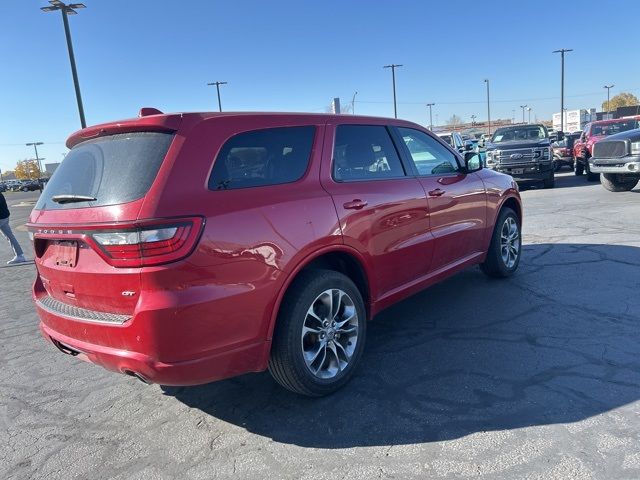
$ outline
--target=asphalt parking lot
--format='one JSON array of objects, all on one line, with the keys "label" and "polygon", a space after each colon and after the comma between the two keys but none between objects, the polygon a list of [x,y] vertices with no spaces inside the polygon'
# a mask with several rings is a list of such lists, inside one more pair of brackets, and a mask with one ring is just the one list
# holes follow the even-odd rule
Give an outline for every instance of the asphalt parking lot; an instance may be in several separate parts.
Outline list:
[{"label": "asphalt parking lot", "polygon": [[[525,210],[524,253],[518,274],[509,280],[490,280],[474,268],[385,311],[370,324],[364,361],[353,381],[339,393],[323,399],[300,398],[279,388],[265,372],[192,388],[149,386],[61,354],[40,337],[28,290],[35,273],[33,265],[0,268],[0,478],[264,478],[309,479],[479,477],[487,478],[640,479],[640,190],[615,194],[570,173],[562,173],[554,190],[527,189],[522,193]],[[6,195],[12,210],[12,224],[24,246],[29,245],[23,225],[36,193]],[[7,243],[0,241],[1,265],[12,256]]]}]

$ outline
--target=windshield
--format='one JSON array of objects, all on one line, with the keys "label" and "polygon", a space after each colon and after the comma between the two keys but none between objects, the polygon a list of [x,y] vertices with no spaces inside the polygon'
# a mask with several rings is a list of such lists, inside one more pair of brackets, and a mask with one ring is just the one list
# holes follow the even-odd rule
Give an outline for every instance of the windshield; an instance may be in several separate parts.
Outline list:
[{"label": "windshield", "polygon": [[450,135],[444,135],[440,136],[440,138],[451,146],[453,146],[452,140],[452,136]]},{"label": "windshield", "polygon": [[[143,197],[149,189],[167,152],[174,135],[169,133],[149,132],[139,132],[106,136],[84,142],[72,148],[47,184],[35,207],[38,210],[47,210],[104,206],[126,203]],[[91,200],[58,203],[53,201],[61,197],[87,197]]]},{"label": "windshield", "polygon": [[491,140],[492,143],[498,143],[510,141],[530,141],[541,140],[547,138],[546,130],[542,126],[534,125],[535,126],[527,125],[522,125],[524,126],[499,128],[495,131]]},{"label": "windshield", "polygon": [[607,136],[630,130],[638,128],[638,121],[634,119],[627,120],[613,123],[603,124],[596,124],[592,125],[590,135]]}]

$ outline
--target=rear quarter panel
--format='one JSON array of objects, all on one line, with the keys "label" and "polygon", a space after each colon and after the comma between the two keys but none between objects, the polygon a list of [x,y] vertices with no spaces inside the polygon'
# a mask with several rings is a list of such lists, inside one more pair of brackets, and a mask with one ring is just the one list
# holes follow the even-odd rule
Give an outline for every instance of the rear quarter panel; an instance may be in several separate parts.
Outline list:
[{"label": "rear quarter panel", "polygon": [[[218,151],[234,134],[257,129],[307,124],[296,118],[276,117],[242,118],[212,118],[201,121],[177,134],[183,137],[180,153],[160,174],[141,210],[141,218],[201,215],[206,219],[202,237],[194,253],[183,262],[170,268],[142,269],[142,291],[161,300],[168,295],[178,307],[181,315],[168,330],[190,345],[189,354],[220,351],[269,340],[272,316],[282,290],[290,275],[304,258],[325,247],[342,244],[341,233],[332,199],[319,185],[319,169],[324,131],[324,121],[315,125],[316,133],[308,169],[303,178],[293,183],[270,186],[212,191],[206,186]],[[161,358],[165,361],[183,360],[181,352],[177,348],[169,351]]]}]

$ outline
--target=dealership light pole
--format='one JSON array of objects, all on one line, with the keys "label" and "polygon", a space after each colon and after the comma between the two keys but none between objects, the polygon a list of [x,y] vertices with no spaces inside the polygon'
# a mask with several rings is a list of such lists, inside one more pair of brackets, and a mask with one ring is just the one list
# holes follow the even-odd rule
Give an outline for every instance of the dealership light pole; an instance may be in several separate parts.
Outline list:
[{"label": "dealership light pole", "polygon": [[522,110],[522,122],[524,125],[525,121],[525,108],[528,106],[526,105],[521,105],[520,107]]},{"label": "dealership light pole", "polygon": [[475,121],[476,115],[471,115],[472,123],[472,125],[475,125]]},{"label": "dealership light pole", "polygon": [[209,86],[215,85],[217,90],[217,95],[219,110],[219,112],[222,112],[221,102],[220,91],[220,85],[224,85],[228,83],[225,81],[215,81],[217,82],[207,83],[208,87]]},{"label": "dealership light pole", "polygon": [[394,109],[394,118],[397,118],[397,111],[396,94],[395,73],[395,69],[404,66],[401,64],[389,64],[391,65],[386,65],[382,67],[385,68],[391,68],[392,72],[393,97]]},{"label": "dealership light pole", "polygon": [[486,82],[487,103],[487,108],[488,128],[488,133],[490,136],[491,132],[491,127],[490,106],[490,94],[489,79],[484,79],[485,84]]},{"label": "dealership light pole", "polygon": [[358,93],[359,92],[355,91],[352,98],[352,114],[355,115],[355,99]]},{"label": "dealership light pole", "polygon": [[433,131],[433,127],[432,112],[432,107],[436,104],[434,103],[429,103],[425,106],[429,107],[429,111],[430,127],[430,131]]},{"label": "dealership light pole", "polygon": [[564,130],[564,72],[564,63],[565,53],[573,51],[572,49],[562,49],[551,52],[554,53],[561,53],[561,105],[560,114],[561,114],[560,131],[563,132]]},{"label": "dealership light pole", "polygon": [[82,128],[86,128],[86,123],[77,72],[74,54],[68,20],[68,15],[77,15],[76,9],[85,8],[87,7],[81,3],[74,3],[67,5],[61,1],[57,0],[49,0],[50,6],[42,7],[41,10],[45,12],[50,12],[60,10],[62,15],[66,38],[73,79],[77,103]]},{"label": "dealership light pole", "polygon": [[607,89],[607,114],[611,113],[610,112],[610,89],[614,87],[616,85],[612,84],[610,85],[605,85],[603,88]]},{"label": "dealership light pole", "polygon": [[531,124],[531,112],[532,108],[530,107],[527,108],[528,114],[528,124]]}]

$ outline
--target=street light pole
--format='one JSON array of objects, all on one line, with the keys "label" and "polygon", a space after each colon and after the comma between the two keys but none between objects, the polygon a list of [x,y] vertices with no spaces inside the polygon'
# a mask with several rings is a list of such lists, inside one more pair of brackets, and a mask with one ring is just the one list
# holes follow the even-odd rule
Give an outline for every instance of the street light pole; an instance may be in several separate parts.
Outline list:
[{"label": "street light pole", "polygon": [[391,68],[392,72],[393,97],[394,109],[394,118],[397,118],[397,109],[396,94],[395,73],[395,69],[404,66],[401,64],[389,64],[391,65],[386,65],[382,67],[385,68]]},{"label": "street light pole", "polygon": [[484,79],[485,84],[486,82],[487,102],[487,108],[488,128],[488,134],[491,135],[491,127],[490,106],[490,100],[489,83],[489,79]]},{"label": "street light pole", "polygon": [[475,125],[475,121],[476,115],[471,115],[472,122],[472,126]]},{"label": "street light pole", "polygon": [[430,127],[430,131],[433,131],[433,127],[432,112],[432,107],[436,104],[434,103],[429,103],[428,102],[427,107],[429,107],[429,111]]},{"label": "street light pole", "polygon": [[220,85],[224,85],[228,83],[225,81],[215,81],[217,82],[207,83],[208,87],[209,86],[215,85],[217,90],[217,95],[219,110],[219,112],[222,112],[221,102],[220,91]]},{"label": "street light pole", "polygon": [[359,92],[355,91],[352,98],[352,114],[355,115],[355,100],[356,96],[358,93]]},{"label": "street light pole", "polygon": [[607,114],[611,113],[610,112],[610,89],[614,87],[615,85],[613,84],[611,85],[605,85],[603,88],[607,89]]},{"label": "street light pole", "polygon": [[564,61],[565,53],[573,51],[572,49],[562,49],[551,52],[554,53],[561,53],[561,107],[560,111],[561,115],[560,131],[563,132],[564,130]]},{"label": "street light pole", "polygon": [[528,124],[531,124],[531,112],[532,108],[530,107],[527,108],[528,112]]},{"label": "street light pole", "polygon": [[524,125],[525,121],[525,108],[528,106],[526,105],[520,105],[520,107],[522,110],[522,122]]},{"label": "street light pole", "polygon": [[68,15],[77,15],[76,9],[85,8],[87,7],[81,3],[75,3],[67,5],[58,0],[49,0],[50,6],[42,7],[41,10],[45,12],[50,12],[58,10],[61,11],[65,33],[72,73],[79,115],[82,129],[86,127],[86,122],[77,72],[75,59],[71,37],[68,21]]}]

